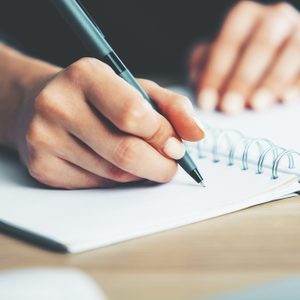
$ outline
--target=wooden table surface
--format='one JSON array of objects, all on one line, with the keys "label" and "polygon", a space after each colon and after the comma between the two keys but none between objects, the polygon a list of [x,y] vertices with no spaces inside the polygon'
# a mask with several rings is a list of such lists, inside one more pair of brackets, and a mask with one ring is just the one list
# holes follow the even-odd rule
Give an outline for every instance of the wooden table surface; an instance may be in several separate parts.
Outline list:
[{"label": "wooden table surface", "polygon": [[0,269],[28,267],[62,266],[77,268],[85,272],[97,281],[106,294],[109,300],[151,300],[203,299],[208,296],[288,276],[300,272],[300,197],[295,197],[262,205],[220,217],[161,233],[137,239],[89,252],[73,255],[67,255],[55,253],[33,246],[4,235],[0,235]]}]

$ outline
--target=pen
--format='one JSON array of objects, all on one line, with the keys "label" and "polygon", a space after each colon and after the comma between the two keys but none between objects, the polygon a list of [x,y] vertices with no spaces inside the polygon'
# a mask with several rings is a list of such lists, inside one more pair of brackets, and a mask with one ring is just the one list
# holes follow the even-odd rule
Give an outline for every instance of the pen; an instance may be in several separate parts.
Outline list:
[{"label": "pen", "polygon": [[[145,100],[156,110],[158,110],[156,106],[131,73],[125,66],[106,40],[101,30],[89,15],[82,5],[79,1],[73,0],[52,0],[53,3],[62,16],[79,37],[83,43],[88,49],[91,55],[99,59],[110,66],[116,73],[140,92]],[[187,151],[185,151],[185,155],[180,159],[176,161],[196,182],[204,186],[202,176]]]}]

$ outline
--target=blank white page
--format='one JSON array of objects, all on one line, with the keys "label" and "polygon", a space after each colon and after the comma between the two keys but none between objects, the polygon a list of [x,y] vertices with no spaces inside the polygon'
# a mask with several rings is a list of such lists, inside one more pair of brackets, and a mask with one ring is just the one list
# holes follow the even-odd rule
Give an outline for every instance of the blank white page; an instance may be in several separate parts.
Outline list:
[{"label": "blank white page", "polygon": [[191,178],[179,168],[177,176],[168,184],[158,185],[152,184],[110,189],[100,189],[69,191],[48,189],[36,185],[26,174],[18,162],[9,155],[0,153],[0,219],[3,223],[50,239],[64,245],[71,252],[77,252],[111,244],[133,238],[195,222],[217,216],[271,200],[280,198],[299,189],[299,185],[295,176],[285,175],[276,180],[270,180],[270,174],[256,175],[254,170],[242,171],[238,166],[228,167],[222,163],[213,163],[208,159],[198,161],[199,167],[205,178],[206,188],[201,187],[193,182]]}]

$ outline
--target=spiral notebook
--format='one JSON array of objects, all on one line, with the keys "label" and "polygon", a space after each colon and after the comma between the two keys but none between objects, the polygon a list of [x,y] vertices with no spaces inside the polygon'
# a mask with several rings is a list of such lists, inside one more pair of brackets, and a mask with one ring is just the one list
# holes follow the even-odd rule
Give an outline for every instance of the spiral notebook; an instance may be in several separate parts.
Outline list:
[{"label": "spiral notebook", "polygon": [[[61,251],[73,253],[89,250],[207,219],[270,201],[292,196],[300,189],[297,165],[300,166],[297,152],[288,148],[293,145],[295,150],[300,150],[300,140],[295,139],[296,135],[294,129],[299,122],[298,114],[294,113],[297,109],[300,113],[300,104],[293,107],[278,107],[266,114],[261,115],[245,114],[243,118],[225,119],[219,114],[204,114],[199,111],[199,117],[206,122],[208,134],[204,142],[186,144],[205,178],[206,188],[199,187],[179,168],[176,176],[170,183],[161,185],[150,183],[125,186],[115,189],[99,189],[72,191],[55,190],[43,188],[32,180],[13,155],[6,152],[0,153],[0,227],[7,232]],[[279,141],[285,140],[287,149],[279,146],[269,139],[272,135]],[[253,133],[244,133],[241,127]],[[280,135],[281,129],[285,136]],[[264,136],[260,137],[263,131]]]}]

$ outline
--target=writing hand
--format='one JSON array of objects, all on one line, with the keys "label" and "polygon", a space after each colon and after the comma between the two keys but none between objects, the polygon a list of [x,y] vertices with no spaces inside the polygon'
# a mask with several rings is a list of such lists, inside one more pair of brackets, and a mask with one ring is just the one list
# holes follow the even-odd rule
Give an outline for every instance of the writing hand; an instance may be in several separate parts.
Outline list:
[{"label": "writing hand", "polygon": [[24,163],[33,177],[46,185],[63,188],[76,188],[105,187],[121,183],[147,179],[159,182],[169,181],[174,175],[176,170],[176,163],[174,159],[180,159],[184,153],[184,148],[180,138],[191,141],[200,140],[205,135],[192,115],[192,106],[188,99],[163,88],[153,82],[146,80],[138,80],[144,89],[158,106],[162,114],[155,111],[142,97],[140,93],[121,78],[116,75],[109,66],[93,58],[83,58],[66,68],[53,74],[51,78],[39,84],[36,88],[37,92],[28,93],[26,103],[18,113],[18,117],[21,121],[16,128],[17,148]]}]

